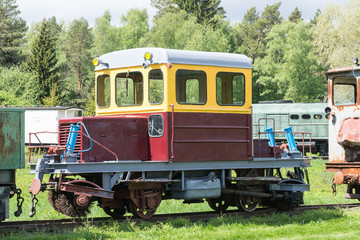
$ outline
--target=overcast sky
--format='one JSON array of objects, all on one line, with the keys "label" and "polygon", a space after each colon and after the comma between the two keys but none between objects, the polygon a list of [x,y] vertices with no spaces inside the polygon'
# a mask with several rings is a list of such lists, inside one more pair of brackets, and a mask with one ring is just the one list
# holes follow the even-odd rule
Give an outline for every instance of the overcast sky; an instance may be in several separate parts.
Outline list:
[{"label": "overcast sky", "polygon": [[[67,22],[83,17],[88,20],[90,25],[94,25],[96,18],[102,16],[105,10],[110,10],[112,17],[112,23],[116,25],[120,25],[120,17],[128,12],[128,10],[132,8],[146,8],[151,19],[157,10],[150,6],[150,0],[69,0],[17,0],[17,3],[21,12],[20,16],[29,23],[34,22],[41,21],[43,17],[48,18],[55,16],[59,20],[64,20]],[[284,18],[288,17],[295,7],[298,7],[302,13],[304,19],[308,20],[313,18],[317,9],[322,9],[329,4],[334,4],[343,5],[347,0],[283,0],[280,9],[281,14]],[[245,12],[254,5],[260,13],[263,10],[267,4],[273,4],[279,2],[279,0],[222,0],[221,6],[223,6],[226,12],[227,19],[233,22],[240,22],[242,19]]]}]

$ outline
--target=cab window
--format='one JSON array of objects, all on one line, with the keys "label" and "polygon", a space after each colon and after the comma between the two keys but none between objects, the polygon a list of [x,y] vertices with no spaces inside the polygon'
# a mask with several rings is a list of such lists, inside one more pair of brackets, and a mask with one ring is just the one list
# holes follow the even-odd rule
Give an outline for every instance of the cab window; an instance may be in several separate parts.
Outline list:
[{"label": "cab window", "polygon": [[141,73],[139,72],[124,72],[126,73],[121,73],[116,75],[116,104],[119,106],[124,106],[141,105],[143,102],[143,77]]},{"label": "cab window", "polygon": [[333,90],[333,103],[335,106],[348,105],[352,105],[356,103],[356,94],[357,96],[356,89],[356,78],[354,77],[338,77],[333,80],[334,81]]},{"label": "cab window", "polygon": [[216,77],[216,84],[217,82],[216,90],[216,97],[218,105],[227,105],[240,106],[244,105],[245,101],[245,76],[241,73],[219,72]]},{"label": "cab window", "polygon": [[102,75],[97,78],[97,103],[98,107],[109,107],[110,103],[110,77],[107,75]]},{"label": "cab window", "polygon": [[207,89],[206,83],[207,79],[205,71],[193,70],[178,70],[176,73],[176,99],[179,104],[205,104],[207,100],[206,87]]},{"label": "cab window", "polygon": [[160,104],[163,102],[164,94],[164,87],[163,74],[161,70],[159,69],[154,69],[156,70],[151,70],[149,73],[149,102],[152,104]]}]

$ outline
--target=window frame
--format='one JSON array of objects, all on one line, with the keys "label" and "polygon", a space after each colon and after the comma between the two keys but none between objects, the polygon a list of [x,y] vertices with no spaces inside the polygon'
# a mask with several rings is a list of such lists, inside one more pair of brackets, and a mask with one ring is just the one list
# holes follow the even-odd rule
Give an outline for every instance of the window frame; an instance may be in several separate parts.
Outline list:
[{"label": "window frame", "polygon": [[[208,82],[207,84],[208,79],[206,71],[202,70],[184,69],[178,69],[175,74],[175,94],[176,102],[181,105],[206,105],[206,104],[208,100],[208,88],[207,90]],[[205,79],[205,101],[201,103],[194,103],[180,102],[178,97],[178,79],[177,75],[179,71],[189,71],[200,72],[204,73]],[[201,80],[197,79],[199,83],[199,99],[200,97],[200,81]],[[186,79],[185,84],[185,92],[186,90],[186,81],[194,79],[194,78],[190,79]],[[185,97],[186,99],[186,94]]]},{"label": "window frame", "polygon": [[[96,82],[96,106],[99,108],[109,108],[111,104],[111,79],[109,74],[103,74],[98,76],[97,75]],[[100,77],[104,77],[104,79],[107,78],[109,79],[109,102],[107,106],[101,106],[98,104],[99,98],[99,85],[98,81]],[[105,101],[105,90],[104,92],[104,103]]]},{"label": "window frame", "polygon": [[[164,75],[163,71],[159,68],[160,69],[153,69],[148,72],[148,101],[150,105],[159,105],[163,104],[165,96],[165,86],[164,86],[165,84]],[[155,71],[158,70],[161,72],[162,76],[162,83],[163,81],[162,88],[162,101],[159,103],[152,103],[150,100],[150,73],[151,71]]]},{"label": "window frame", "polygon": [[[142,72],[140,71],[130,71],[129,74],[134,73],[139,73],[141,75],[142,79],[142,99],[141,104],[137,104],[121,105],[118,104],[118,97],[117,93],[118,89],[117,84],[118,75],[122,74],[126,74],[125,75],[129,72],[120,72],[116,73],[115,78],[115,103],[117,107],[135,107],[142,106],[144,103],[144,77]],[[134,84],[134,79],[130,77],[127,78],[130,78],[133,82]],[[135,97],[134,95],[134,99],[135,101]]]},{"label": "window frame", "polygon": [[[215,88],[215,99],[218,106],[226,106],[241,107],[245,105],[246,103],[246,78],[244,73],[240,72],[231,72],[221,71],[216,73],[215,80],[216,87]],[[218,94],[217,89],[218,89],[218,85],[217,78],[219,73],[225,73],[236,74],[236,76],[243,76],[244,82],[244,87],[243,92],[244,100],[242,105],[226,104],[221,104],[219,103],[217,98]],[[233,79],[232,80],[233,82]]]}]

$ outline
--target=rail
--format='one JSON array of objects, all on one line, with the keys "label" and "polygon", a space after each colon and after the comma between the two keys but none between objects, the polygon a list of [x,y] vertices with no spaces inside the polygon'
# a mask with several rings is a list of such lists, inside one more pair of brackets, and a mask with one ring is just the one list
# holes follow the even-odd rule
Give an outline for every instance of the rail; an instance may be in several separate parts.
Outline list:
[{"label": "rail", "polygon": [[[55,134],[60,134],[60,132],[55,132],[44,131],[40,132],[30,132],[29,135],[29,147],[28,145],[29,151],[29,155],[28,162],[30,165],[31,161],[31,155],[32,149],[41,148],[46,148],[55,147],[59,149],[66,149],[66,146],[64,145],[43,145],[39,137],[38,138],[38,134],[48,133]],[[82,132],[80,133],[107,151],[114,155],[116,161],[119,161],[117,154],[106,147],[102,144],[97,141],[86,134]],[[39,141],[40,145],[32,146],[31,143],[31,135],[35,135],[36,139]],[[65,130],[65,133],[66,139],[71,131]],[[66,159],[66,154],[65,156],[65,161]]]}]

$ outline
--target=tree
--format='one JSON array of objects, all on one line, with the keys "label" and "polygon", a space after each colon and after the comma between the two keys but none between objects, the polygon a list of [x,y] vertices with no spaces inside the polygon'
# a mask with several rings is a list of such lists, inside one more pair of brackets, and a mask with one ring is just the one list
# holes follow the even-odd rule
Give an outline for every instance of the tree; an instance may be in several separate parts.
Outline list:
[{"label": "tree", "polygon": [[288,18],[290,22],[295,22],[295,23],[303,20],[302,18],[302,14],[300,10],[299,10],[297,6],[291,14],[290,14],[289,18]]},{"label": "tree", "polygon": [[26,69],[31,72],[35,75],[35,80],[34,85],[37,89],[37,91],[34,96],[33,96],[37,104],[43,104],[43,99],[50,96],[51,88],[56,85],[59,79],[58,74],[57,61],[56,48],[56,44],[57,38],[53,35],[54,31],[51,27],[51,20],[43,19],[36,38],[32,47],[30,56],[28,57],[26,65]]},{"label": "tree", "polygon": [[120,29],[114,26],[111,26],[111,15],[109,11],[107,11],[109,10],[105,11],[102,17],[96,19],[94,29],[94,45],[92,52],[93,52],[93,56],[99,56],[109,52],[115,51],[121,49],[121,33]]},{"label": "tree", "polygon": [[77,84],[77,90],[80,91],[84,82],[88,77],[88,72],[91,71],[92,66],[91,65],[92,56],[91,55],[90,50],[92,46],[93,38],[92,30],[89,26],[87,21],[83,18],[71,22],[69,27],[66,33],[66,39],[64,49],[66,56],[68,67],[72,75],[75,76]]},{"label": "tree", "polygon": [[15,65],[19,63],[23,60],[23,56],[21,52],[21,46],[24,42],[24,38],[26,30],[27,30],[26,23],[22,18],[18,17],[21,12],[17,9],[16,0],[1,0],[0,3],[0,65],[6,66]]},{"label": "tree", "polygon": [[220,6],[221,0],[152,0],[151,2],[152,6],[158,8],[159,10],[158,14],[161,15],[167,12],[176,12],[180,10],[184,10],[190,15],[196,17],[198,23],[205,25],[212,25],[215,29],[218,25],[218,23],[224,19],[226,13],[224,9]]},{"label": "tree", "polygon": [[[275,4],[271,5],[267,5],[261,15],[258,13],[255,7],[249,9],[244,16],[242,23],[238,24],[234,26],[234,32],[236,44],[238,46],[235,52],[244,54],[251,58],[254,64],[258,59],[262,59],[265,55],[266,46],[267,42],[267,36],[271,31],[274,26],[281,23],[282,19],[280,16],[279,8],[281,4],[281,2]],[[261,98],[260,94],[262,91],[261,86],[258,85],[257,81],[259,74],[254,70],[252,79],[253,81],[253,101],[258,102]]]},{"label": "tree", "polygon": [[210,26],[204,26],[198,23],[197,22],[195,17],[189,17],[186,12],[182,10],[177,13],[169,12],[155,19],[154,20],[152,29],[142,38],[141,43],[142,46],[149,46],[176,49],[182,49],[204,51],[213,51],[226,52],[229,46],[227,37],[219,30],[215,30]]},{"label": "tree", "polygon": [[332,67],[338,67],[350,65],[353,56],[360,56],[360,46],[359,42],[360,36],[360,24],[359,20],[360,16],[360,2],[356,0],[349,0],[344,6],[330,5],[324,9],[317,19],[317,23],[314,27],[316,44],[318,53],[323,64]]},{"label": "tree", "polygon": [[34,75],[17,66],[13,66],[11,67],[0,67],[0,104],[7,103],[10,105],[27,105],[36,104],[32,101],[31,97],[34,90],[32,84],[34,80]]},{"label": "tree", "polygon": [[121,49],[126,49],[139,47],[139,43],[141,38],[149,31],[148,19],[148,15],[146,9],[141,10],[137,9],[130,9],[127,13],[127,14],[122,16],[121,20],[122,20],[123,27],[121,29]]},{"label": "tree", "polygon": [[326,84],[323,77],[324,67],[317,62],[318,57],[315,52],[315,47],[313,41],[313,32],[307,25],[302,22],[295,23],[291,22],[285,22],[274,27],[268,37],[268,42],[266,51],[267,55],[262,59],[255,63],[254,68],[258,71],[260,76],[257,82],[263,86],[262,97],[267,100],[290,99],[296,102],[310,102],[323,100],[326,93]]}]

